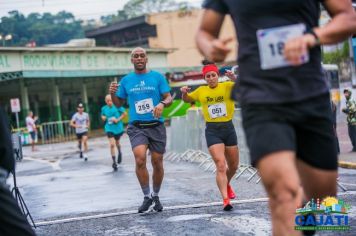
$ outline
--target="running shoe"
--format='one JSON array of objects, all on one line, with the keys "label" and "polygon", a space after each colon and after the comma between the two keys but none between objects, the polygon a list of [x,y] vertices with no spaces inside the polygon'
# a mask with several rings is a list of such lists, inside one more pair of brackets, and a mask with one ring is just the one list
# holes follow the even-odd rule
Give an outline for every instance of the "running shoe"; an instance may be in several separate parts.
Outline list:
[{"label": "running shoe", "polygon": [[84,161],[87,161],[88,159],[88,158],[87,154],[84,154],[83,157],[84,157]]},{"label": "running shoe", "polygon": [[230,202],[230,199],[224,199],[223,202],[223,210],[226,211],[230,211],[233,207]]},{"label": "running shoe", "polygon": [[114,170],[115,172],[118,168],[117,165],[118,164],[114,163],[113,162],[112,167]]},{"label": "running shoe", "polygon": [[83,154],[81,150],[80,153],[79,157],[82,158],[83,158]]},{"label": "running shoe", "polygon": [[230,199],[235,199],[236,197],[236,195],[230,184],[228,184],[227,187],[227,194]]},{"label": "running shoe", "polygon": [[120,164],[122,161],[122,154],[120,150],[119,150],[117,159],[117,163]]},{"label": "running shoe", "polygon": [[160,212],[164,209],[163,208],[162,204],[161,204],[158,196],[152,196],[153,204],[154,202],[153,210],[159,212]]},{"label": "running shoe", "polygon": [[139,207],[138,212],[139,213],[144,213],[149,211],[151,206],[153,202],[151,198],[147,197],[144,197],[144,200],[141,206]]}]

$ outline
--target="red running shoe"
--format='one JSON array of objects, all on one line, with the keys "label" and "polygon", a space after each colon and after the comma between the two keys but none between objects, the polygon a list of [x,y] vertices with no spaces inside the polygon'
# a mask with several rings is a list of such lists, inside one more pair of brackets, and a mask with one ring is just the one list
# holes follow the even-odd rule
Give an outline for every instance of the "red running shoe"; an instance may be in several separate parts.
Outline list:
[{"label": "red running shoe", "polygon": [[227,189],[227,194],[230,199],[235,199],[236,197],[236,195],[230,184],[228,184]]},{"label": "red running shoe", "polygon": [[233,207],[230,202],[230,199],[224,199],[223,202],[223,210],[226,211],[230,211]]}]

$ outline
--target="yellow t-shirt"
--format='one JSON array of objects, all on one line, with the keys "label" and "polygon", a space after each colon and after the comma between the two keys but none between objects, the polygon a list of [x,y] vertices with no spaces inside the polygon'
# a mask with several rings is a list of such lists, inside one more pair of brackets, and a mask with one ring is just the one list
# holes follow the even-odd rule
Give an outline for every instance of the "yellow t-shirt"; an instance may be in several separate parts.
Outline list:
[{"label": "yellow t-shirt", "polygon": [[224,122],[232,120],[234,112],[234,101],[230,97],[232,89],[234,82],[229,81],[227,82],[218,83],[217,87],[211,88],[208,86],[201,86],[192,92],[187,94],[190,98],[201,103],[203,112],[203,115],[206,122]]}]

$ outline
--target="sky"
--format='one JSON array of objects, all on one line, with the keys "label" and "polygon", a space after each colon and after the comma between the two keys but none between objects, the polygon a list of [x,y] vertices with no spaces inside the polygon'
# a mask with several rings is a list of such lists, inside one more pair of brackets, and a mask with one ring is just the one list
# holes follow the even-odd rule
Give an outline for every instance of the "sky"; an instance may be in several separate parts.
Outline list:
[{"label": "sky", "polygon": [[[108,15],[114,13],[114,14],[126,4],[130,0],[0,0],[0,17],[7,16],[9,11],[16,10],[27,16],[29,13],[36,12],[40,13],[49,12],[53,14],[63,10],[73,13],[76,19],[99,19],[103,15]],[[202,0],[174,0],[177,2],[181,2],[185,1],[193,4],[197,6],[201,6]]]}]

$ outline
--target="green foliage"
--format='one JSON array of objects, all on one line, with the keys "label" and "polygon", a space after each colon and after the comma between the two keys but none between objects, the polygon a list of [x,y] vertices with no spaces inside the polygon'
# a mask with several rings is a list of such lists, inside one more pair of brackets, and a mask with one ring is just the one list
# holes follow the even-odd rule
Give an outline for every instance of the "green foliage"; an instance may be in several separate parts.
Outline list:
[{"label": "green foliage", "polygon": [[[12,34],[12,40],[6,42],[6,46],[24,46],[28,43],[34,41],[38,47],[47,44],[64,43],[72,39],[84,37],[84,31],[95,28],[96,23],[95,20],[88,21],[86,25],[83,26],[81,20],[76,20],[72,13],[62,11],[56,14],[46,13],[41,14],[37,13],[30,13],[27,17],[17,11],[11,11],[8,16],[2,17],[0,23],[0,33],[3,35]],[[175,10],[179,9],[184,10],[188,10],[192,8],[190,4],[186,2],[175,3],[175,0],[131,0],[125,4],[123,9],[116,12],[118,13],[100,17],[104,24],[109,25],[116,22],[151,13],[155,13],[170,10]]]},{"label": "green foliage", "polygon": [[126,20],[129,18],[128,14],[124,11],[126,10],[119,10],[116,15],[113,14],[105,16],[101,16],[101,20],[104,24],[109,25],[115,22]]},{"label": "green foliage", "polygon": [[170,10],[176,7],[177,5],[174,0],[130,0],[129,2],[125,4],[123,9],[126,13],[129,18],[138,16],[150,13],[162,12],[163,11]]},{"label": "green foliage", "polygon": [[323,53],[322,58],[323,56],[322,60],[324,64],[338,64],[340,63],[349,57],[349,46],[348,42],[344,42],[341,50],[338,50],[334,52]]},{"label": "green foliage", "polygon": [[178,3],[173,0],[131,0],[124,5],[123,10],[119,11],[116,15],[111,15],[100,17],[104,24],[111,24],[116,22],[151,13],[155,13],[167,11],[172,10],[188,10],[194,8],[187,2],[182,2]]},{"label": "green foliage", "polygon": [[47,44],[60,43],[64,43],[71,39],[77,38],[81,38],[85,35],[80,21],[76,20],[72,13],[62,11],[54,15],[50,13],[38,14],[40,13],[31,13],[26,17],[18,11],[11,11],[8,16],[1,18],[0,27],[0,31],[3,35],[10,34],[12,35],[12,40],[7,42],[6,45],[11,46],[24,46],[31,41],[35,41],[37,46],[41,46]]}]

